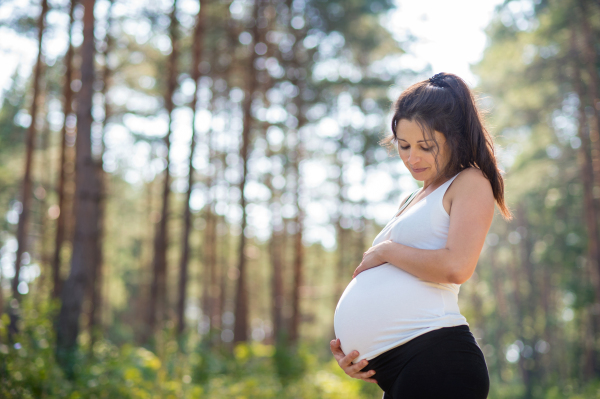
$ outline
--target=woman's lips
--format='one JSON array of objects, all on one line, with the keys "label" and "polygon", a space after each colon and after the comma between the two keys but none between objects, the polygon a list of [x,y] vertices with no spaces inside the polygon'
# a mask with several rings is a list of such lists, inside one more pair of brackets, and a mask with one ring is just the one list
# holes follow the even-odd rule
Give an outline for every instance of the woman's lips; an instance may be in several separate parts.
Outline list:
[{"label": "woman's lips", "polygon": [[412,168],[413,172],[418,173],[425,171],[428,168],[415,169],[417,168]]}]

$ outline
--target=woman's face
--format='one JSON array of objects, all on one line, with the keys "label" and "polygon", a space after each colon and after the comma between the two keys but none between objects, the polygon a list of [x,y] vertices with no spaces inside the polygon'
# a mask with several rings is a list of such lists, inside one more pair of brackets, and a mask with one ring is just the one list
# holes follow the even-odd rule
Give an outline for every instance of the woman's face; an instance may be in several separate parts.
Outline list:
[{"label": "woman's face", "polygon": [[[418,123],[404,119],[401,119],[397,125],[396,134],[398,141],[398,152],[403,162],[416,180],[430,182],[436,178],[438,173],[438,165],[441,169],[447,164],[447,152],[445,136],[441,133],[437,131],[434,132],[439,149],[436,146],[435,142],[426,138]],[[436,156],[438,161],[436,166]]]}]

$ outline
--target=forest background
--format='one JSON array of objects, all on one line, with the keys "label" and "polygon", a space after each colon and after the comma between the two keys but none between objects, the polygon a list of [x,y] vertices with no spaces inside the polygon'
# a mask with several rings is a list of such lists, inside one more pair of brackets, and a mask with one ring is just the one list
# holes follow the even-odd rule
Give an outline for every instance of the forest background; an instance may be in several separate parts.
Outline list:
[{"label": "forest background", "polygon": [[[382,23],[395,4],[388,0],[226,0],[122,2],[118,0],[6,1],[0,4],[12,12],[1,14],[0,27],[37,41],[39,55],[28,80],[16,74],[1,97],[0,120],[0,292],[0,396],[10,398],[168,398],[207,397],[380,398],[379,387],[346,377],[329,352],[334,308],[359,259],[405,195],[417,187],[395,155],[377,144],[388,130],[390,104],[406,86],[432,75],[432,66],[407,63],[415,36],[395,37]],[[600,398],[600,217],[600,5],[592,0],[508,0],[498,6],[486,31],[488,41],[482,60],[472,68],[506,180],[506,199],[515,216],[510,222],[496,216],[473,277],[461,287],[460,307],[485,355],[491,378],[491,398]],[[58,57],[44,57],[44,47],[62,40],[66,51]]]}]

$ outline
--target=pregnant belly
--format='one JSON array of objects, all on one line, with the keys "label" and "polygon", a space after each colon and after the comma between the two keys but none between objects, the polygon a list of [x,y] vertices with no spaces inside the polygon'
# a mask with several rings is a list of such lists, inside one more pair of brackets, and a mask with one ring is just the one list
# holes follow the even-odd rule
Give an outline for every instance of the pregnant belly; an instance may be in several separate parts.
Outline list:
[{"label": "pregnant belly", "polygon": [[352,280],[343,293],[337,305],[334,318],[334,328],[336,337],[340,339],[343,351],[347,354],[356,349],[360,355],[354,362],[371,357],[400,344],[405,340],[442,323],[445,315],[444,290],[440,289],[439,284],[426,282],[396,267],[387,263],[361,273]]}]

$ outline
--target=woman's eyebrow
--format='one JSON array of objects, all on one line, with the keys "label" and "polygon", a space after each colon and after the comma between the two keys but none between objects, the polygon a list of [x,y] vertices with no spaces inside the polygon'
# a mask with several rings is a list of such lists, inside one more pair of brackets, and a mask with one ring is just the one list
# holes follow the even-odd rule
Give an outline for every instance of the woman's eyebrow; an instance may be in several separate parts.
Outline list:
[{"label": "woman's eyebrow", "polygon": [[[417,143],[422,142],[428,142],[433,140],[420,140],[418,141],[417,142]],[[398,140],[407,142],[406,140],[399,138],[398,139]]]}]

